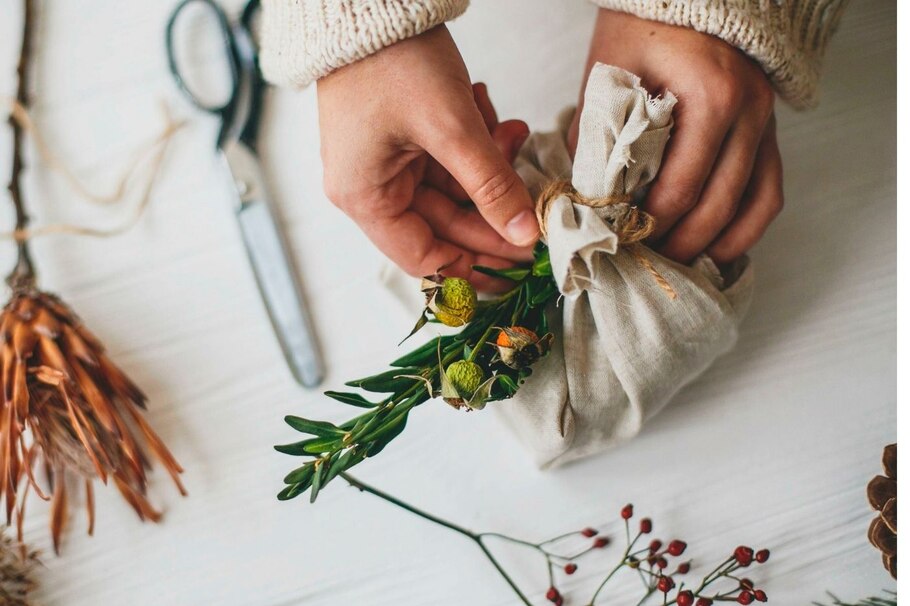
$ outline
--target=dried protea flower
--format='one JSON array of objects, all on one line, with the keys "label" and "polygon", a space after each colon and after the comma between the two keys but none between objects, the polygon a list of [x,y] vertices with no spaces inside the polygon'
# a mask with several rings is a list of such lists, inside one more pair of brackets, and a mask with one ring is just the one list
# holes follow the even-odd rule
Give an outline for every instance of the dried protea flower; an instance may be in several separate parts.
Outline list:
[{"label": "dried protea flower", "polygon": [[426,306],[440,322],[448,326],[461,327],[468,323],[474,316],[477,304],[477,294],[471,283],[462,278],[444,277],[438,273],[423,278],[421,289],[426,295]]},{"label": "dried protea flower", "polygon": [[38,563],[37,552],[29,551],[25,546],[9,537],[6,528],[0,528],[0,604],[7,606],[29,606],[28,594],[37,585],[32,577],[32,573]]},{"label": "dried protea flower", "polygon": [[[161,516],[149,503],[146,496],[149,453],[154,455],[168,471],[182,494],[186,494],[178,475],[183,470],[140,413],[147,398],[107,356],[101,343],[83,326],[67,304],[27,283],[14,288],[13,296],[0,315],[0,389],[3,398],[0,410],[0,500],[5,500],[7,524],[16,517],[20,538],[26,497],[29,489],[52,502],[50,522],[55,551],[59,552],[60,538],[66,522],[69,501],[68,488],[77,480],[84,484],[90,535],[94,525],[93,482],[96,478],[106,483],[109,476],[140,518],[157,521]],[[35,465],[44,468],[49,489],[43,490],[36,478]]]},{"label": "dried protea flower", "polygon": [[553,333],[548,333],[541,338],[533,331],[527,328],[519,326],[514,326],[501,329],[497,337],[496,345],[503,363],[514,369],[521,369],[532,365],[548,352],[554,338]]},{"label": "dried protea flower", "polygon": [[883,467],[885,475],[877,475],[869,483],[867,487],[867,496],[872,507],[878,512],[878,516],[871,523],[868,532],[868,537],[871,543],[882,552],[883,564],[893,577],[897,579],[897,444],[892,444],[885,447],[883,454]]}]

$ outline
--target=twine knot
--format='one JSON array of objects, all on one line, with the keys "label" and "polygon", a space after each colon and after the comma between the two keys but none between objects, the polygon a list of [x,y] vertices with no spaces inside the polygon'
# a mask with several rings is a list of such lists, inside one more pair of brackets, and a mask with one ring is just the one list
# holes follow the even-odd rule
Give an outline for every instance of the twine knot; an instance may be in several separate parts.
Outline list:
[{"label": "twine knot", "polygon": [[655,219],[649,214],[638,209],[632,202],[632,195],[627,193],[595,198],[589,198],[579,193],[567,179],[557,179],[548,184],[538,196],[535,208],[542,235],[546,237],[548,215],[552,202],[562,196],[567,197],[571,203],[592,208],[610,208],[610,211],[605,218],[618,238],[620,245],[628,245],[642,241],[652,234],[656,225]]},{"label": "twine knot", "polygon": [[627,193],[595,198],[589,198],[579,193],[567,179],[558,179],[549,183],[539,194],[535,205],[535,209],[542,236],[547,238],[547,226],[549,211],[553,201],[564,195],[571,203],[592,208],[610,208],[604,217],[617,237],[620,246],[625,246],[633,256],[649,273],[669,298],[676,299],[678,294],[643,252],[644,246],[641,242],[650,236],[654,231],[656,224],[655,218],[632,204],[632,195]]}]

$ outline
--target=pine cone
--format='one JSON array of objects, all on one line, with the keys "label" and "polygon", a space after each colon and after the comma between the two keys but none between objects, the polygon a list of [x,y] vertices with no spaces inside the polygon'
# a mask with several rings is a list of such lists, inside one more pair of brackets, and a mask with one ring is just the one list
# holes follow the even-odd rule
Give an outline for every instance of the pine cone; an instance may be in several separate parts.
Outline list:
[{"label": "pine cone", "polygon": [[[17,288],[0,315],[0,499],[5,501],[7,524],[16,519],[20,540],[27,492],[31,488],[43,499],[51,499],[51,529],[55,551],[59,552],[60,539],[68,512],[68,488],[76,479],[84,484],[90,535],[94,525],[93,479],[112,479],[121,493],[142,519],[158,520],[161,516],[146,500],[148,450],[165,466],[182,494],[186,494],[177,475],[183,470],[138,411],[145,408],[145,396],[105,354],[102,344],[84,327],[69,307],[58,298],[31,287]],[[33,470],[38,463],[47,475],[49,497],[42,489]]]},{"label": "pine cone", "polygon": [[871,506],[880,513],[872,522],[869,528],[868,537],[871,543],[882,552],[883,564],[893,577],[897,579],[897,444],[892,444],[885,447],[883,455],[883,465],[885,476],[877,475],[868,483],[867,494]]},{"label": "pine cone", "polygon": [[28,606],[30,602],[27,595],[35,588],[35,583],[32,577],[32,573],[39,563],[36,552],[30,551],[23,545],[11,539],[6,532],[6,527],[1,527],[0,532],[0,603],[4,606]]}]

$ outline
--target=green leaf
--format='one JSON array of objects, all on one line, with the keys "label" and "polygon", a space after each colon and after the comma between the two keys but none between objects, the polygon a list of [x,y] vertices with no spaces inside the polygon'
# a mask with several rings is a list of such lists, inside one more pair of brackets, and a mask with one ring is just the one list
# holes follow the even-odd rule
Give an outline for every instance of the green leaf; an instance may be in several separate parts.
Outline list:
[{"label": "green leaf", "polygon": [[303,446],[304,451],[309,454],[317,455],[332,451],[337,450],[340,445],[340,440],[336,438],[315,438],[305,441],[308,443]]},{"label": "green leaf", "polygon": [[427,324],[428,320],[425,309],[421,314],[421,315],[417,322],[409,334],[403,339],[399,342],[399,346],[416,333],[425,325]]},{"label": "green leaf", "polygon": [[370,446],[366,454],[367,457],[373,457],[384,449],[388,444],[402,433],[407,424],[408,415],[404,416],[392,423],[382,437],[374,441]]},{"label": "green leaf", "polygon": [[313,440],[311,439],[305,440],[293,443],[281,445],[275,445],[274,449],[281,453],[293,456],[304,456],[310,454],[305,450],[305,446]]},{"label": "green leaf", "polygon": [[553,272],[550,260],[549,249],[544,246],[535,250],[535,259],[531,269],[532,274],[535,276],[551,276]]},{"label": "green leaf", "polygon": [[291,415],[285,417],[286,423],[299,432],[313,435],[321,437],[335,437],[344,435],[345,432],[329,422],[311,420]]},{"label": "green leaf", "polygon": [[379,405],[378,403],[374,403],[367,400],[362,396],[355,393],[331,391],[325,391],[324,395],[343,403],[357,407],[366,408],[373,408]]},{"label": "green leaf", "polygon": [[548,302],[549,300],[554,298],[558,291],[549,285],[548,285],[541,290],[532,294],[529,299],[529,304],[532,306],[536,306],[542,303]]},{"label": "green leaf", "polygon": [[518,385],[512,377],[506,374],[498,374],[497,379],[500,385],[507,395],[514,395],[518,391],[519,387]]},{"label": "green leaf", "polygon": [[436,351],[438,342],[445,340],[451,340],[452,336],[445,336],[430,340],[418,348],[400,357],[389,365],[398,368],[426,365],[427,360],[432,360]]},{"label": "green leaf", "polygon": [[309,483],[305,484],[297,484],[288,486],[278,493],[277,498],[282,501],[293,499],[309,487]]},{"label": "green leaf", "polygon": [[312,488],[310,496],[310,503],[314,503],[322,486],[323,471],[325,467],[325,463],[314,466],[316,467],[312,482]]},{"label": "green leaf", "polygon": [[304,465],[292,471],[284,477],[284,482],[287,484],[299,484],[309,482],[313,475],[314,471],[312,462],[309,462]]},{"label": "green leaf", "polygon": [[505,269],[495,269],[479,265],[475,265],[471,268],[480,273],[493,277],[518,282],[526,278],[531,271],[527,268],[522,268],[518,267]]},{"label": "green leaf", "polygon": [[416,379],[405,377],[402,375],[415,375],[419,374],[421,369],[417,367],[406,367],[393,369],[379,374],[346,383],[347,386],[360,388],[367,391],[379,393],[396,393],[405,389],[411,386]]}]

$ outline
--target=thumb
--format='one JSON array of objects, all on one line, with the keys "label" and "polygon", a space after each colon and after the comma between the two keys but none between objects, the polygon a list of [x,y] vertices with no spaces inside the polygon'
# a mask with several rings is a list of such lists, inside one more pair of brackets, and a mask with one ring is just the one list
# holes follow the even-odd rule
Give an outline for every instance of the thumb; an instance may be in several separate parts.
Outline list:
[{"label": "thumb", "polygon": [[475,120],[471,119],[469,124],[461,126],[459,134],[436,137],[426,149],[459,183],[474,203],[482,216],[502,237],[514,245],[525,246],[535,243],[539,236],[539,227],[530,194],[489,133],[478,112]]}]

